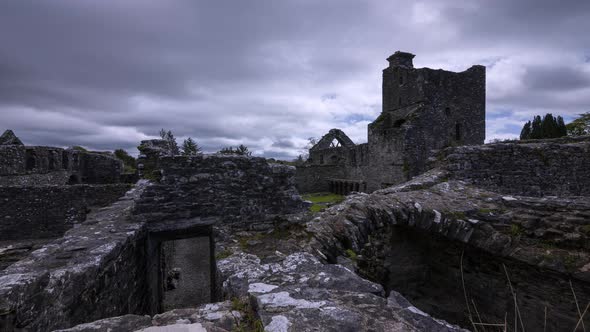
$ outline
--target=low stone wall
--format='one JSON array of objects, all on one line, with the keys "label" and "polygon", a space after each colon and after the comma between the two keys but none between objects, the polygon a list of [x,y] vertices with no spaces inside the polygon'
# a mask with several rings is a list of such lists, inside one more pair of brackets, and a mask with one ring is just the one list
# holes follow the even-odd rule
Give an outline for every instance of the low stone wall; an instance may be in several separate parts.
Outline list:
[{"label": "low stone wall", "polygon": [[75,225],[83,221],[90,208],[94,206],[106,206],[117,200],[131,187],[127,184],[113,184],[109,185],[79,185],[47,186],[8,186],[0,187],[0,240],[30,239],[59,237]]},{"label": "low stone wall", "polygon": [[148,187],[135,209],[136,217],[144,221],[177,220],[199,217],[219,216],[222,223],[238,228],[266,227],[274,222],[275,217],[305,211],[304,204],[295,188],[294,179],[295,167],[269,163],[263,158],[228,155],[201,155],[190,157],[162,157],[158,162],[162,175],[161,180]]},{"label": "low stone wall", "polygon": [[537,196],[570,196],[575,195],[590,196],[590,137],[580,137],[549,140],[532,140],[519,142],[488,144],[480,146],[466,146],[444,149],[438,156],[438,164],[448,171],[451,178],[456,179],[466,180],[478,186],[501,192],[518,195]]},{"label": "low stone wall", "polygon": [[149,261],[145,259],[147,240],[147,232],[143,224],[129,222],[129,214],[134,201],[144,188],[140,187],[132,190],[122,199],[107,208],[92,213],[82,225],[70,230],[61,238],[55,240],[30,254],[27,258],[12,265],[0,272],[0,331],[50,331],[60,328],[65,328],[91,320],[131,313],[144,314],[150,312],[149,274],[147,274]]}]

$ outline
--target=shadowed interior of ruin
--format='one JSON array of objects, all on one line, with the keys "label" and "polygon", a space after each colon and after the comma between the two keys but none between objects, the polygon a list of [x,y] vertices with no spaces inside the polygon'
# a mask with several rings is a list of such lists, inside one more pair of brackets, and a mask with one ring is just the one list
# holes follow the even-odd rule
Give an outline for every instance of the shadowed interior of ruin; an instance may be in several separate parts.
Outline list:
[{"label": "shadowed interior of ruin", "polygon": [[[470,314],[475,322],[491,324],[503,324],[506,319],[512,331],[515,323],[514,299],[511,292],[511,286],[517,295],[517,301],[522,323],[528,331],[543,331],[545,322],[547,331],[573,331],[579,318],[572,290],[568,280],[558,273],[519,262],[491,255],[479,249],[448,240],[443,237],[404,227],[394,227],[391,232],[385,232],[376,243],[382,243],[381,247],[364,250],[363,254],[376,259],[374,264],[370,263],[360,268],[360,273],[383,285],[387,292],[394,290],[400,292],[418,308],[432,315],[471,330],[473,326],[469,320]],[[588,284],[572,278],[571,282],[577,298],[587,300],[590,296],[590,288]],[[590,318],[585,318],[584,323],[588,326]],[[521,325],[520,318],[517,322],[519,330]],[[509,284],[506,273],[510,279]]]}]

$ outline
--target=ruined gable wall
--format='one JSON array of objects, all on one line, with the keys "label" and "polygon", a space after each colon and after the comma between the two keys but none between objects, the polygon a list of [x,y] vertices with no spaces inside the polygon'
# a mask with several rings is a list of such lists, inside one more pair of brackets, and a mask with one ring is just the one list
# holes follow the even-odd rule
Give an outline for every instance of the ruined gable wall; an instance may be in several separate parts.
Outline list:
[{"label": "ruined gable wall", "polygon": [[590,137],[586,136],[575,139],[570,138],[546,140],[535,140],[507,143],[490,144],[479,146],[465,146],[446,149],[439,154],[437,164],[449,172],[452,178],[466,180],[471,182],[478,186],[516,195],[539,196],[555,195],[562,196],[575,195],[590,196]]},{"label": "ruined gable wall", "polygon": [[295,188],[294,167],[269,163],[263,158],[228,155],[200,155],[191,157],[179,156],[160,158],[158,165],[162,174],[161,180],[147,188],[146,192],[135,208],[136,216],[147,221],[174,220],[198,217],[220,216],[223,223],[237,228],[266,227],[273,222],[275,216],[304,211],[303,203]]}]

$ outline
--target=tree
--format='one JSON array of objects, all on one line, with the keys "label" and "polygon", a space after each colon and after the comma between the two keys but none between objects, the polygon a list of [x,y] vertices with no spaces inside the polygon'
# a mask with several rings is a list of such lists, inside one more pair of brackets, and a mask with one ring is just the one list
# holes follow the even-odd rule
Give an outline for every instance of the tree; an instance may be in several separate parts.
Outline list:
[{"label": "tree", "polygon": [[237,147],[237,149],[236,150],[239,155],[251,156],[252,153],[249,150],[245,145],[241,144]]},{"label": "tree", "polygon": [[567,131],[568,136],[577,136],[590,135],[590,111],[583,114],[579,114],[579,117],[566,125]]},{"label": "tree", "polygon": [[241,144],[237,148],[229,147],[222,148],[218,153],[225,154],[233,154],[240,155],[251,156],[252,153],[249,150],[245,145]]},{"label": "tree", "polygon": [[565,136],[567,133],[566,127],[564,123],[563,118],[559,115],[556,119],[550,112],[542,118],[538,115],[534,117],[533,121],[528,121],[523,127],[519,138],[523,140],[528,139],[533,139],[556,138]]},{"label": "tree", "polygon": [[306,160],[302,154],[300,154],[299,156],[292,161],[292,165],[293,164],[296,166],[300,166],[304,165]]},{"label": "tree", "polygon": [[196,155],[200,153],[201,149],[195,141],[190,137],[183,141],[182,148],[182,155],[187,156]]},{"label": "tree", "polygon": [[537,115],[537,116],[534,117],[531,127],[531,134],[529,138],[532,139],[538,139],[542,138],[542,122],[541,117]]},{"label": "tree", "polygon": [[114,152],[115,157],[123,161],[124,167],[125,172],[130,173],[134,173],[136,169],[136,159],[130,155],[125,150],[121,149],[116,149]]},{"label": "tree", "polygon": [[528,121],[523,127],[522,131],[521,129],[520,139],[522,140],[529,139],[531,134],[531,121]]},{"label": "tree", "polygon": [[563,117],[559,116],[557,118],[558,136],[559,137],[567,136],[567,128],[564,122],[564,121]]},{"label": "tree", "polygon": [[170,130],[167,131],[162,128],[159,133],[160,137],[168,143],[168,147],[170,155],[179,155],[180,153],[180,149],[173,134]]}]

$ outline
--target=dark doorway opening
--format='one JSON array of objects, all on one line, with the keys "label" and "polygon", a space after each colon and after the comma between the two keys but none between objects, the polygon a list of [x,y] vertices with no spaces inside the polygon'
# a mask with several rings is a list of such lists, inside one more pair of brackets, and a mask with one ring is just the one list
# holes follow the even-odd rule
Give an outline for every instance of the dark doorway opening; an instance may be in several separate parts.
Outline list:
[{"label": "dark doorway opening", "polygon": [[150,314],[155,314],[170,310],[197,306],[204,303],[216,302],[218,300],[216,280],[216,268],[212,225],[218,220],[214,218],[194,218],[194,219],[167,221],[150,224],[147,251],[149,280],[151,297]]}]

